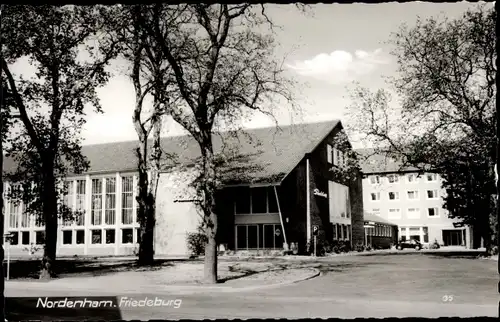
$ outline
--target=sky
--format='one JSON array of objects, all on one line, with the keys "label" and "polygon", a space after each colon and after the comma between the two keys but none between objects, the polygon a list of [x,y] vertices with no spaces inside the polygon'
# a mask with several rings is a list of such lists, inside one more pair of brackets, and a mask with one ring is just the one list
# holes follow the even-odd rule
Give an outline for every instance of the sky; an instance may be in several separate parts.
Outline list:
[{"label": "sky", "polygon": [[[394,75],[397,66],[390,54],[391,48],[385,43],[401,24],[405,23],[411,26],[419,16],[423,18],[434,16],[458,17],[469,8],[473,8],[477,4],[465,2],[447,3],[427,3],[423,2],[395,3],[377,4],[322,4],[310,5],[305,14],[292,5],[268,5],[266,10],[275,23],[282,27],[276,31],[275,38],[280,45],[275,54],[281,58],[287,55],[286,64],[287,72],[299,82],[300,90],[298,103],[302,111],[302,116],[291,119],[287,106],[283,106],[276,114],[279,125],[337,119],[345,120],[345,109],[349,104],[346,89],[353,81],[358,81],[364,86],[374,89],[387,87],[382,77]],[[106,86],[98,90],[104,114],[87,113],[87,122],[82,132],[84,145],[137,139],[132,122],[132,114],[134,106],[135,96],[132,84],[126,76],[115,75]],[[273,126],[273,120],[263,115],[256,115],[251,119],[244,122],[244,126],[249,128]],[[182,128],[171,120],[167,120],[163,135],[177,135],[183,133]],[[13,72],[21,73],[30,68],[23,63],[12,67]]]}]

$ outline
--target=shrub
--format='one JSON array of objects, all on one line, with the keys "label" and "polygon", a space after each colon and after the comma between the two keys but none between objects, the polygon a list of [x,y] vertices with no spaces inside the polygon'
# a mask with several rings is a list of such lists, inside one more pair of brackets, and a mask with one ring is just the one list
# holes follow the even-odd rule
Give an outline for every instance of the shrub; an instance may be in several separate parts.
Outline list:
[{"label": "shrub", "polygon": [[440,247],[439,243],[438,242],[436,238],[435,241],[431,244],[429,248],[432,249],[439,249]]},{"label": "shrub", "polygon": [[31,256],[32,255],[33,255],[40,250],[44,249],[43,248],[43,246],[40,246],[33,243],[31,243],[29,247],[24,247],[24,249],[22,250],[29,252]]},{"label": "shrub", "polygon": [[498,246],[492,246],[489,251],[489,255],[493,256],[494,255],[498,255],[499,253],[499,251]]},{"label": "shrub", "polygon": [[325,254],[331,253],[332,251],[332,247],[331,243],[327,242],[328,241],[325,241],[321,248],[322,252]]},{"label": "shrub", "polygon": [[355,246],[355,250],[358,252],[363,252],[365,250],[365,246],[361,243],[357,243]]},{"label": "shrub", "polygon": [[333,241],[331,244],[331,251],[337,254],[344,252],[347,252],[351,251],[350,241]]},{"label": "shrub", "polygon": [[294,242],[293,241],[290,245],[290,250],[292,254],[297,255],[299,251],[298,247],[298,243]]},{"label": "shrub", "polygon": [[187,236],[187,240],[188,248],[192,255],[198,256],[203,254],[205,249],[205,246],[208,240],[204,233],[200,232],[196,232],[194,233],[188,233]]}]

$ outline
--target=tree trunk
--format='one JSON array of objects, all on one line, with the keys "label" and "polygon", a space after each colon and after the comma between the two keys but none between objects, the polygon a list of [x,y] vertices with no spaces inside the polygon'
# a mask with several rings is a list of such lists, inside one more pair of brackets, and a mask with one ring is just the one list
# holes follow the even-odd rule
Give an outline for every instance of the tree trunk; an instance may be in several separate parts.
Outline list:
[{"label": "tree trunk", "polygon": [[151,266],[154,262],[154,218],[150,215],[155,211],[149,204],[146,208],[146,215],[144,224],[140,228],[140,241],[138,263],[139,266]]},{"label": "tree trunk", "polygon": [[137,215],[140,226],[139,233],[140,238],[139,245],[138,264],[141,266],[145,266],[153,264],[154,260],[153,247],[153,239],[154,223],[152,219],[151,212],[154,211],[154,200],[150,197],[148,189],[147,157],[147,137],[144,137],[141,141],[138,150],[139,165],[138,166],[139,173],[138,192],[137,201],[139,205],[138,213]]},{"label": "tree trunk", "polygon": [[216,175],[213,151],[211,142],[206,141],[202,148],[203,164],[203,172],[201,184],[202,184],[201,188],[203,197],[203,207],[205,223],[205,232],[207,239],[205,247],[204,278],[205,283],[212,284],[217,283],[217,278],[218,274],[217,269],[217,244],[216,239],[218,224],[218,220],[216,212],[215,194],[216,190]]},{"label": "tree trunk", "polygon": [[[141,136],[141,146],[138,151],[139,153],[139,196],[141,200],[139,204],[144,209],[140,211],[141,214],[140,243],[138,264],[142,266],[151,265],[154,263],[154,232],[156,221],[156,199],[159,175],[161,156],[161,118],[159,113],[160,105],[158,100],[155,96],[154,113],[156,114],[152,116],[151,124],[153,131],[153,145],[148,159],[148,151],[147,147],[148,141],[148,135]],[[149,169],[149,177],[148,174],[148,167]]]},{"label": "tree trunk", "polygon": [[45,226],[45,239],[44,252],[42,260],[42,265],[40,273],[40,279],[49,279],[55,276],[56,253],[57,241],[57,228],[58,224],[57,219],[57,199],[55,179],[53,173],[50,169],[44,169],[44,179],[42,191],[43,205],[42,207]]}]

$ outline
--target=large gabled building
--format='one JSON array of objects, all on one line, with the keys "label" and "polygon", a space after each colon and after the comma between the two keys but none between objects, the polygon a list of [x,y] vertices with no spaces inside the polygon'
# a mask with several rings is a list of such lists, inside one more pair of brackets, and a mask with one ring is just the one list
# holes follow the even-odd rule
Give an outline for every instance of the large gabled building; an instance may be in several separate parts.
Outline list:
[{"label": "large gabled building", "polygon": [[[343,129],[339,120],[326,122],[247,130],[245,135],[237,139],[222,133],[214,136],[214,148],[216,153],[222,152],[234,158],[220,170],[223,187],[217,195],[219,219],[218,242],[227,249],[242,250],[282,249],[285,243],[296,243],[303,252],[308,241],[312,240],[313,228],[318,228],[318,239],[323,240],[344,240],[354,243],[364,243],[361,177],[353,181],[333,174],[332,169],[337,167],[345,152],[335,147],[335,138]],[[83,146],[82,152],[90,162],[90,168],[86,173],[69,175],[64,181],[69,191],[63,202],[74,209],[83,210],[82,215],[71,222],[59,221],[57,255],[130,255],[136,251],[139,240],[138,232],[136,190],[137,178],[136,141]],[[154,248],[157,255],[188,255],[186,238],[188,233],[197,231],[200,221],[200,215],[194,203],[194,190],[189,184],[196,176],[196,160],[200,158],[199,145],[189,136],[162,137],[162,149],[176,157],[164,160],[158,187]],[[23,211],[23,206],[7,202],[5,209],[5,230],[14,234],[10,254],[22,255],[30,244],[43,244],[45,229]],[[6,173],[15,170],[16,163],[8,159],[4,169]]]},{"label": "large gabled building", "polygon": [[377,215],[398,225],[399,229],[398,234],[399,238],[405,240],[416,239],[424,243],[432,243],[436,241],[443,246],[459,246],[469,248],[473,245],[472,227],[460,225],[456,219],[450,218],[447,210],[443,207],[446,191],[442,187],[442,179],[438,173],[424,173],[413,167],[402,168],[401,163],[384,155],[375,153],[373,149],[363,149],[356,151],[362,155],[360,162],[364,176],[363,183],[363,195],[365,210],[365,214]]}]

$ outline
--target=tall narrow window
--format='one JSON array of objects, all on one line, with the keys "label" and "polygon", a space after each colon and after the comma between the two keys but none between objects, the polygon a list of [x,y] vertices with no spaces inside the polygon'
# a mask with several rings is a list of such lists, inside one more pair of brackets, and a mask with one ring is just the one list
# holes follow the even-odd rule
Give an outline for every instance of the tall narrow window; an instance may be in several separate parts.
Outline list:
[{"label": "tall narrow window", "polygon": [[245,225],[238,225],[237,227],[236,225],[237,243],[237,249],[247,249],[247,226]]},{"label": "tall narrow window", "polygon": [[12,185],[7,193],[9,200],[10,207],[9,222],[9,228],[19,228],[19,224],[21,211],[21,207],[22,205],[19,196],[20,185],[19,184],[15,184],[13,185]]},{"label": "tall narrow window", "polygon": [[428,208],[428,217],[437,217],[438,215],[438,208]]},{"label": "tall narrow window", "polygon": [[427,190],[427,198],[430,199],[437,199],[438,197],[438,191],[436,190]]},{"label": "tall narrow window", "polygon": [[102,179],[92,179],[92,211],[91,224],[94,225],[101,225],[102,223]]},{"label": "tall narrow window", "polygon": [[235,189],[235,213],[238,214],[249,214],[250,212],[250,189],[247,187],[243,187],[241,188]]},{"label": "tall narrow window", "polygon": [[251,189],[252,213],[258,214],[261,213],[267,213],[267,188],[263,187],[260,187]]},{"label": "tall narrow window", "polygon": [[405,227],[401,227],[400,230],[400,240],[405,241],[406,241],[407,237],[406,239],[406,229]]},{"label": "tall narrow window", "polygon": [[374,176],[370,176],[370,180],[371,184],[380,184],[380,176],[372,175]]},{"label": "tall narrow window", "polygon": [[10,200],[10,209],[9,224],[9,228],[19,228],[19,216],[21,209],[21,203],[15,200]]},{"label": "tall narrow window", "polygon": [[116,220],[115,221],[116,203],[116,178],[106,178],[106,189],[105,194],[106,192],[105,214],[105,224],[110,225],[114,225]]},{"label": "tall narrow window", "polygon": [[[63,200],[65,206],[70,210],[74,210],[73,200],[74,196],[74,188],[73,181],[65,181],[64,184],[64,190],[65,192]],[[70,216],[66,216],[63,220],[63,224],[64,226],[68,226],[72,224],[72,221],[71,214],[67,214]]]},{"label": "tall narrow window", "polygon": [[428,243],[429,241],[428,227],[423,227],[422,229],[423,231],[424,243]]},{"label": "tall narrow window", "polygon": [[78,226],[84,225],[85,208],[86,190],[86,181],[84,180],[77,180],[76,185],[77,183],[76,192],[77,196],[76,203],[76,211],[78,211],[77,217],[76,220],[76,225],[80,225]]},{"label": "tall narrow window", "polygon": [[332,155],[332,146],[329,144],[327,144],[327,162],[330,164],[332,164],[333,160]]},{"label": "tall narrow window", "polygon": [[29,219],[30,217],[26,210],[26,208],[24,204],[22,202],[20,205],[20,227],[23,228],[29,228]]},{"label": "tall narrow window", "polygon": [[122,224],[132,224],[133,222],[133,176],[122,177]]}]

